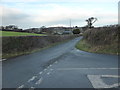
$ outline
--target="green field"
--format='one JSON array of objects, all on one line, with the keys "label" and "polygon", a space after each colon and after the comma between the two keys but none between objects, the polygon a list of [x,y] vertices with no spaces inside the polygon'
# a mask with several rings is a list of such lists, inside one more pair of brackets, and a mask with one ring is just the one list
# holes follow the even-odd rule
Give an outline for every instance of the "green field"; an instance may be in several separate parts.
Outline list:
[{"label": "green field", "polygon": [[46,36],[44,34],[40,34],[30,33],[18,32],[5,31],[0,31],[0,36]]}]

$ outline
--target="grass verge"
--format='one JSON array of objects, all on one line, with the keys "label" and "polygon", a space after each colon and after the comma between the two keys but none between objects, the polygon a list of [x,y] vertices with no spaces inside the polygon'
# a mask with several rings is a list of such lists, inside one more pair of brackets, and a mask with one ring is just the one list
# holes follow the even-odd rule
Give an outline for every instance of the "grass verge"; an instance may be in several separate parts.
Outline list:
[{"label": "grass verge", "polygon": [[98,53],[105,54],[109,54],[118,55],[118,50],[119,51],[118,49],[118,48],[117,44],[114,43],[110,45],[101,45],[97,46],[91,45],[84,40],[83,39],[81,40],[76,44],[76,48],[80,50],[82,50],[87,52]]}]

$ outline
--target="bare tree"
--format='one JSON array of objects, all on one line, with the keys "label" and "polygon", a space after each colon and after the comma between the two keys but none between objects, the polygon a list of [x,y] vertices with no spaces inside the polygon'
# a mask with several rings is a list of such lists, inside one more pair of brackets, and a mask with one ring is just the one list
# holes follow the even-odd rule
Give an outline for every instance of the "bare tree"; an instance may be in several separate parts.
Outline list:
[{"label": "bare tree", "polygon": [[93,28],[95,26],[92,26],[94,22],[95,23],[97,20],[97,18],[93,17],[89,18],[86,20],[86,21],[88,25],[89,28]]}]

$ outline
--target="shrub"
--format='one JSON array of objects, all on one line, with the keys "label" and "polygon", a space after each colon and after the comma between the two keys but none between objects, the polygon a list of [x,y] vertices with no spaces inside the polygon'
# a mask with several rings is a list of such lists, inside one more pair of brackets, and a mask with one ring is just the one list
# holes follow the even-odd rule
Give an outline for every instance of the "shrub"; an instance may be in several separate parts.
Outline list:
[{"label": "shrub", "polygon": [[88,30],[84,32],[83,37],[87,42],[93,45],[106,45],[114,43],[117,43],[118,41],[118,27],[103,27],[99,28],[96,28]]},{"label": "shrub", "polygon": [[61,35],[57,36],[57,35],[55,36],[22,36],[6,37],[0,37],[0,38],[2,41],[2,57],[5,58],[9,58],[15,56],[20,55],[31,52],[38,49],[44,48],[56,43],[63,42],[63,41],[72,39],[76,37],[78,37],[78,35]]},{"label": "shrub", "polygon": [[119,44],[120,46],[119,37],[120,32],[119,28],[120,30],[120,26],[116,25],[118,26],[110,26],[104,27],[94,28],[86,30],[83,34],[83,40],[76,45],[76,46],[78,49],[90,52],[101,53],[113,54],[117,54],[118,55],[120,51]]}]

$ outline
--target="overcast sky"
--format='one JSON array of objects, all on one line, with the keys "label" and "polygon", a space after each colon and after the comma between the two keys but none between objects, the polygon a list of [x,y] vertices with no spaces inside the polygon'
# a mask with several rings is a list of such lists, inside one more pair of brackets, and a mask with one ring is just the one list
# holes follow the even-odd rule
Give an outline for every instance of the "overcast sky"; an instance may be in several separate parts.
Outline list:
[{"label": "overcast sky", "polygon": [[2,24],[3,26],[8,25],[16,25],[21,28],[28,28],[46,26],[46,27],[51,26],[69,26],[70,24],[69,22],[71,18],[72,26],[84,26],[88,23],[85,22],[86,19],[90,17],[94,17],[98,18],[98,21],[93,25],[98,26],[102,26],[106,25],[117,24],[118,22],[118,1],[120,0],[2,0],[2,2],[0,5],[0,16],[2,16]]}]

